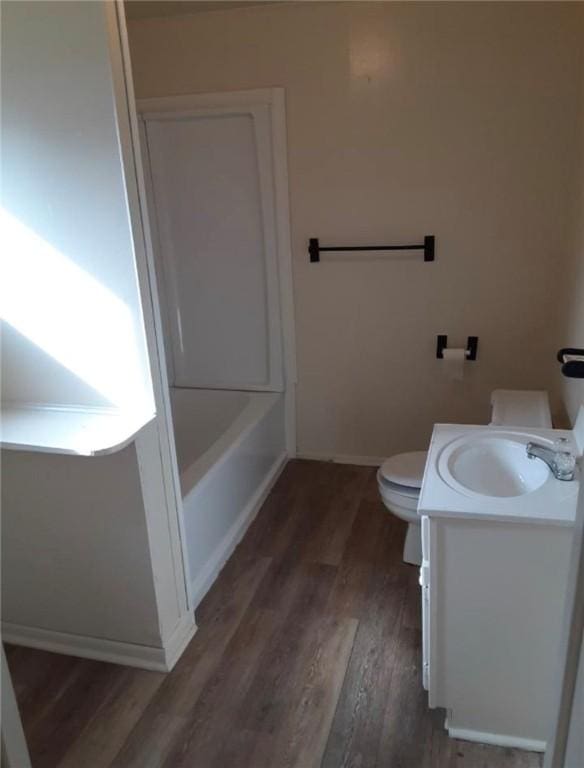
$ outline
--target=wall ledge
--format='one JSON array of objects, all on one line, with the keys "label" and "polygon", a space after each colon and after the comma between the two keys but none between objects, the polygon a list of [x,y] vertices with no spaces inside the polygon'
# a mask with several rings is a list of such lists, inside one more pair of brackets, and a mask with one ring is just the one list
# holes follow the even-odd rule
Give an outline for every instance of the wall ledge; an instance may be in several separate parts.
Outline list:
[{"label": "wall ledge", "polygon": [[0,447],[11,450],[87,456],[105,455],[121,450],[133,441],[141,430],[155,418],[155,413],[128,413],[114,409],[76,406],[60,406],[45,404],[6,402],[0,413]]}]

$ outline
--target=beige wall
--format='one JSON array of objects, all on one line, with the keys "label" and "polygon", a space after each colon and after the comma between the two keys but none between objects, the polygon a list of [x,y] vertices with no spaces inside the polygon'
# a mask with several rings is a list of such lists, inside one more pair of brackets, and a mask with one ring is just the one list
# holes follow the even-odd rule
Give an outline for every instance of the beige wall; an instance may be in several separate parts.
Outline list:
[{"label": "beige wall", "polygon": [[[571,260],[566,271],[564,308],[560,314],[561,324],[559,342],[561,346],[584,347],[584,125],[581,125],[579,166],[579,187],[574,206],[574,239],[572,247]],[[580,408],[584,405],[584,380],[561,378],[563,396],[570,421],[574,424]],[[584,85],[583,81],[580,102],[582,123],[584,123]],[[580,67],[584,70],[584,56]]]},{"label": "beige wall", "polygon": [[[300,453],[317,455],[378,456],[426,445],[434,421],[485,422],[489,415],[489,394],[495,387],[551,388],[556,380],[557,328],[552,328],[562,288],[558,276],[569,253],[578,132],[579,59],[584,23],[584,6],[566,3],[363,3],[268,6],[133,22],[130,31],[137,97],[277,86],[286,88],[298,362],[298,441]],[[437,236],[437,261],[426,265],[419,256],[345,259],[310,265],[306,250],[310,235],[332,244],[416,241],[429,232]],[[479,361],[468,365],[464,382],[449,382],[435,356],[435,336],[447,332],[451,345],[460,346],[470,334],[480,336]]]}]

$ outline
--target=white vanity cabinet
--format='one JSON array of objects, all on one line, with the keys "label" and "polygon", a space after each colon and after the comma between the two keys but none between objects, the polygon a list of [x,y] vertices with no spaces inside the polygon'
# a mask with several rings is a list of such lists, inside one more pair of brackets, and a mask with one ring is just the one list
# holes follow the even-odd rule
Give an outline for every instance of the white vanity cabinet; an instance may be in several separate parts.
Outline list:
[{"label": "white vanity cabinet", "polygon": [[[420,497],[423,561],[420,570],[423,629],[423,683],[428,692],[429,706],[446,708],[446,728],[453,737],[541,751],[545,749],[552,708],[575,509],[579,483],[557,481],[542,462],[524,460],[524,444],[530,440],[549,441],[568,434],[550,430],[530,430],[529,434],[489,427],[435,425]],[[510,474],[517,465],[522,485],[505,493],[498,472]],[[485,485],[485,492],[471,491],[471,481]],[[537,472],[539,480],[534,491],[529,484]],[[488,463],[492,455],[501,460],[501,470],[496,462]],[[461,450],[468,450],[464,462],[460,460]],[[490,482],[495,492],[488,495]]]},{"label": "white vanity cabinet", "polygon": [[557,653],[561,634],[563,607],[571,540],[571,529],[565,526],[506,522],[468,518],[423,517],[423,563],[420,570],[423,612],[424,684],[428,691],[430,706],[446,708],[448,733],[455,737],[544,751],[550,719]]}]

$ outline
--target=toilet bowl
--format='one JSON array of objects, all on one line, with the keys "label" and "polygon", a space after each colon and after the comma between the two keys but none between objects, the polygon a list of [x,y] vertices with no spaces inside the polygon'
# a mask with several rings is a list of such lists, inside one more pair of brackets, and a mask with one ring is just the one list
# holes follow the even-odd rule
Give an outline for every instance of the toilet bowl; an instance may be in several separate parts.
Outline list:
[{"label": "toilet bowl", "polygon": [[417,511],[419,498],[427,455],[426,450],[395,455],[386,460],[380,467],[377,474],[378,485],[382,500],[387,509],[395,515],[408,523],[408,528],[404,547],[403,558],[405,562],[416,565],[420,565],[422,560],[420,520]]},{"label": "toilet bowl", "polygon": [[[404,562],[420,566],[422,561],[421,540],[421,522],[417,511],[427,455],[427,450],[394,455],[383,462],[378,471],[377,478],[381,498],[386,508],[395,515],[408,523],[408,528],[404,545],[403,558]],[[495,390],[491,397],[491,425],[496,426],[549,428],[552,426],[547,391],[533,391]]]}]

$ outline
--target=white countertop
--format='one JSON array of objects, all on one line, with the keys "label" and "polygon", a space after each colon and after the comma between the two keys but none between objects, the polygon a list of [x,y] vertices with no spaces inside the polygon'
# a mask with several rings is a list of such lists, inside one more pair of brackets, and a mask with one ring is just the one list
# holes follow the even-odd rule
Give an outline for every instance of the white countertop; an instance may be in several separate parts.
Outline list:
[{"label": "white countertop", "polygon": [[438,467],[441,452],[454,440],[463,436],[505,433],[520,436],[526,443],[530,441],[552,441],[562,436],[569,440],[569,448],[577,455],[578,451],[571,431],[546,429],[436,424],[433,431],[419,502],[418,514],[433,517],[479,518],[506,521],[570,525],[574,523],[579,486],[579,469],[573,481],[558,481],[549,472],[549,478],[536,490],[519,496],[507,497],[490,497],[471,493],[467,494],[454,489],[441,477]]},{"label": "white countertop", "polygon": [[0,445],[3,449],[88,456],[108,454],[120,450],[133,441],[140,430],[154,419],[155,414],[129,414],[114,410],[107,409],[72,407],[59,407],[29,404],[14,404],[3,404],[0,419]]}]

